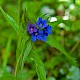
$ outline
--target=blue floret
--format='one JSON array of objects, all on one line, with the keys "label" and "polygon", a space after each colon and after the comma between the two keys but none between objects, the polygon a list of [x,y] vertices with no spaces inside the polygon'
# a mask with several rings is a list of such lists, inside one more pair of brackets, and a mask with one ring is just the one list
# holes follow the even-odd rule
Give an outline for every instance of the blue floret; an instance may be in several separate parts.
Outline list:
[{"label": "blue floret", "polygon": [[[46,41],[49,34],[52,34],[52,27],[47,24],[47,20],[42,20],[42,18],[38,18],[38,22],[37,20],[36,24],[30,24],[29,22],[27,30],[31,36],[32,42],[35,42],[37,40],[41,40],[45,42]],[[37,28],[36,26],[37,23]]]}]

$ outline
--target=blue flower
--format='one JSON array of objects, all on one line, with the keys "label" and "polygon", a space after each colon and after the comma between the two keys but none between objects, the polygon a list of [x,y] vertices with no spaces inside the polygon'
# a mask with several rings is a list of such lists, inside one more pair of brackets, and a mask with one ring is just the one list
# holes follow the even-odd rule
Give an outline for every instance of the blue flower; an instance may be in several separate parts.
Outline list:
[{"label": "blue flower", "polygon": [[39,30],[39,39],[43,41],[46,41],[47,37],[44,33],[44,31],[43,30]]},{"label": "blue flower", "polygon": [[38,29],[35,24],[33,24],[29,23],[28,26],[27,30],[31,36],[32,41],[35,42],[37,40],[41,40],[45,42],[46,41],[49,34],[53,34],[52,33],[51,29],[52,31],[52,27],[47,24],[47,20],[42,20],[42,18],[39,18],[37,22],[35,23],[38,25]]},{"label": "blue flower", "polygon": [[44,33],[47,37],[49,34],[52,34],[52,30],[51,32],[52,28],[52,27],[48,25],[48,26],[44,28]]},{"label": "blue flower", "polygon": [[32,34],[32,38],[31,38],[34,43],[37,39],[40,40],[40,37],[38,32],[39,31],[35,32]]},{"label": "blue flower", "polygon": [[38,18],[38,21],[35,23],[41,28],[43,28],[47,26],[47,23],[46,25],[47,21],[48,20],[42,20],[42,18]]},{"label": "blue flower", "polygon": [[45,36],[44,32],[42,30],[38,30],[38,32],[34,32],[32,35],[32,40],[34,43],[37,39],[38,40],[46,41],[47,37],[48,36]]},{"label": "blue flower", "polygon": [[29,23],[28,25],[27,32],[28,30],[31,35],[33,32],[37,32],[37,29],[35,24],[33,24]]}]

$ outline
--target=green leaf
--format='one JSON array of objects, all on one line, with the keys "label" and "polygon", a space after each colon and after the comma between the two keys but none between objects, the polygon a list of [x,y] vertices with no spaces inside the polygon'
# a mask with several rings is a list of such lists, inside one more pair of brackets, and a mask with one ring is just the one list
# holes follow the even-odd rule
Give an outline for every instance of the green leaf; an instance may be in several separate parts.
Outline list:
[{"label": "green leaf", "polygon": [[22,61],[20,62],[22,62],[21,66],[23,67],[20,68],[23,68],[25,62],[27,58],[27,57],[29,54],[32,48],[32,44],[31,40],[29,41],[27,41],[26,45],[24,46],[26,46],[24,51],[23,54]]},{"label": "green leaf", "polygon": [[23,52],[25,46],[26,40],[21,38],[21,35],[20,38],[18,40],[16,53],[16,58],[17,62],[16,69],[16,74],[19,70],[20,72],[21,66],[21,62],[20,64]]},{"label": "green leaf", "polygon": [[21,26],[19,26],[17,22],[5,12],[4,11],[0,5],[0,11],[1,11],[3,15],[6,19],[13,27],[16,31],[17,32],[22,36],[23,36],[22,32],[21,31]]},{"label": "green leaf", "polygon": [[[19,48],[21,48],[20,52],[19,49],[17,53],[19,52],[21,53],[17,55],[17,61],[15,73],[16,77],[17,75],[20,71],[22,71],[24,64],[32,48],[32,45],[31,40],[26,42],[25,42],[24,38],[21,44],[23,44],[20,46],[23,46]],[[21,42],[21,41],[20,40],[20,42]]]},{"label": "green leaf", "polygon": [[18,73],[17,74],[16,80],[28,80],[28,78],[30,74],[27,73],[30,73],[26,70],[28,69],[24,69]]},{"label": "green leaf", "polygon": [[21,54],[21,52],[22,54],[25,47],[25,44],[27,40],[26,38],[24,39],[25,38],[22,39],[21,35],[18,40],[17,44],[16,57],[17,61],[18,59]]},{"label": "green leaf", "polygon": [[46,80],[46,74],[43,62],[42,61],[37,53],[37,50],[33,50],[31,54],[30,55],[30,59],[34,60],[36,64],[36,69],[38,76],[39,80]]},{"label": "green leaf", "polygon": [[13,35],[11,35],[7,42],[6,48],[6,52],[4,57],[3,60],[3,65],[2,66],[3,70],[2,68],[4,74],[4,70],[5,71],[8,60],[9,55],[11,46],[12,36]]},{"label": "green leaf", "polygon": [[49,36],[46,42],[48,44],[52,47],[56,48],[57,49],[61,52],[68,58],[72,61],[73,61],[74,64],[76,62],[75,59],[70,56],[69,53],[68,54],[65,50],[58,42],[54,37],[50,36]]}]

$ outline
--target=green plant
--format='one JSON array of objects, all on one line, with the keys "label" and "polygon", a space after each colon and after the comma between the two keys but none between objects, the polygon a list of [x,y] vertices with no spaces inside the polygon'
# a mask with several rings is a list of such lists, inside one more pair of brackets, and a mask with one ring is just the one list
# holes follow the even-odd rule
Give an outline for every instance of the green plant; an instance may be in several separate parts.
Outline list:
[{"label": "green plant", "polygon": [[[17,78],[17,80],[19,80],[19,79],[21,76],[22,75],[18,76],[18,74],[23,70],[24,64],[26,62],[27,58],[28,58],[34,61],[36,65],[36,70],[38,77],[39,80],[46,80],[46,73],[45,69],[44,64],[38,54],[38,51],[37,50],[33,48],[34,44],[31,40],[27,33],[26,34],[26,30],[21,26],[23,25],[20,25],[11,17],[5,12],[4,11],[0,5],[0,10],[3,15],[6,19],[12,26],[18,34],[16,34],[20,37],[18,41],[17,47],[16,51],[17,49],[16,54],[16,61],[17,59],[16,66],[15,75],[9,75],[15,79]],[[51,45],[50,46],[55,48],[65,55],[70,62],[72,63],[76,63],[76,60],[72,57],[71,57],[69,53],[67,53],[63,47],[59,43],[56,39],[56,38],[51,35],[51,37],[50,35],[45,43],[46,44],[47,42],[47,45]],[[5,74],[6,70],[5,71],[6,66],[9,53],[12,40],[12,36],[15,36],[13,35],[12,34],[7,43],[6,59],[5,57],[4,59],[2,69],[2,79],[4,77],[5,78],[3,75]],[[54,27],[56,24],[53,23]]]}]

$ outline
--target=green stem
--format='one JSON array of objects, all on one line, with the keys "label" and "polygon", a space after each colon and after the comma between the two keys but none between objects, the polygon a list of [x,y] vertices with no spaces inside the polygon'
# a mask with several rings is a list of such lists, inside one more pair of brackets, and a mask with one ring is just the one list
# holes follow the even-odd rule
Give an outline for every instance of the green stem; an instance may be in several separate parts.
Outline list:
[{"label": "green stem", "polygon": [[20,60],[22,56],[22,53],[21,53],[17,61],[15,73],[15,77],[17,74],[18,68]]},{"label": "green stem", "polygon": [[10,51],[11,43],[12,39],[12,35],[11,35],[8,40],[7,43],[6,48],[6,52],[4,57],[3,62],[2,68],[3,72],[4,73],[6,69],[6,66],[7,64]]}]

